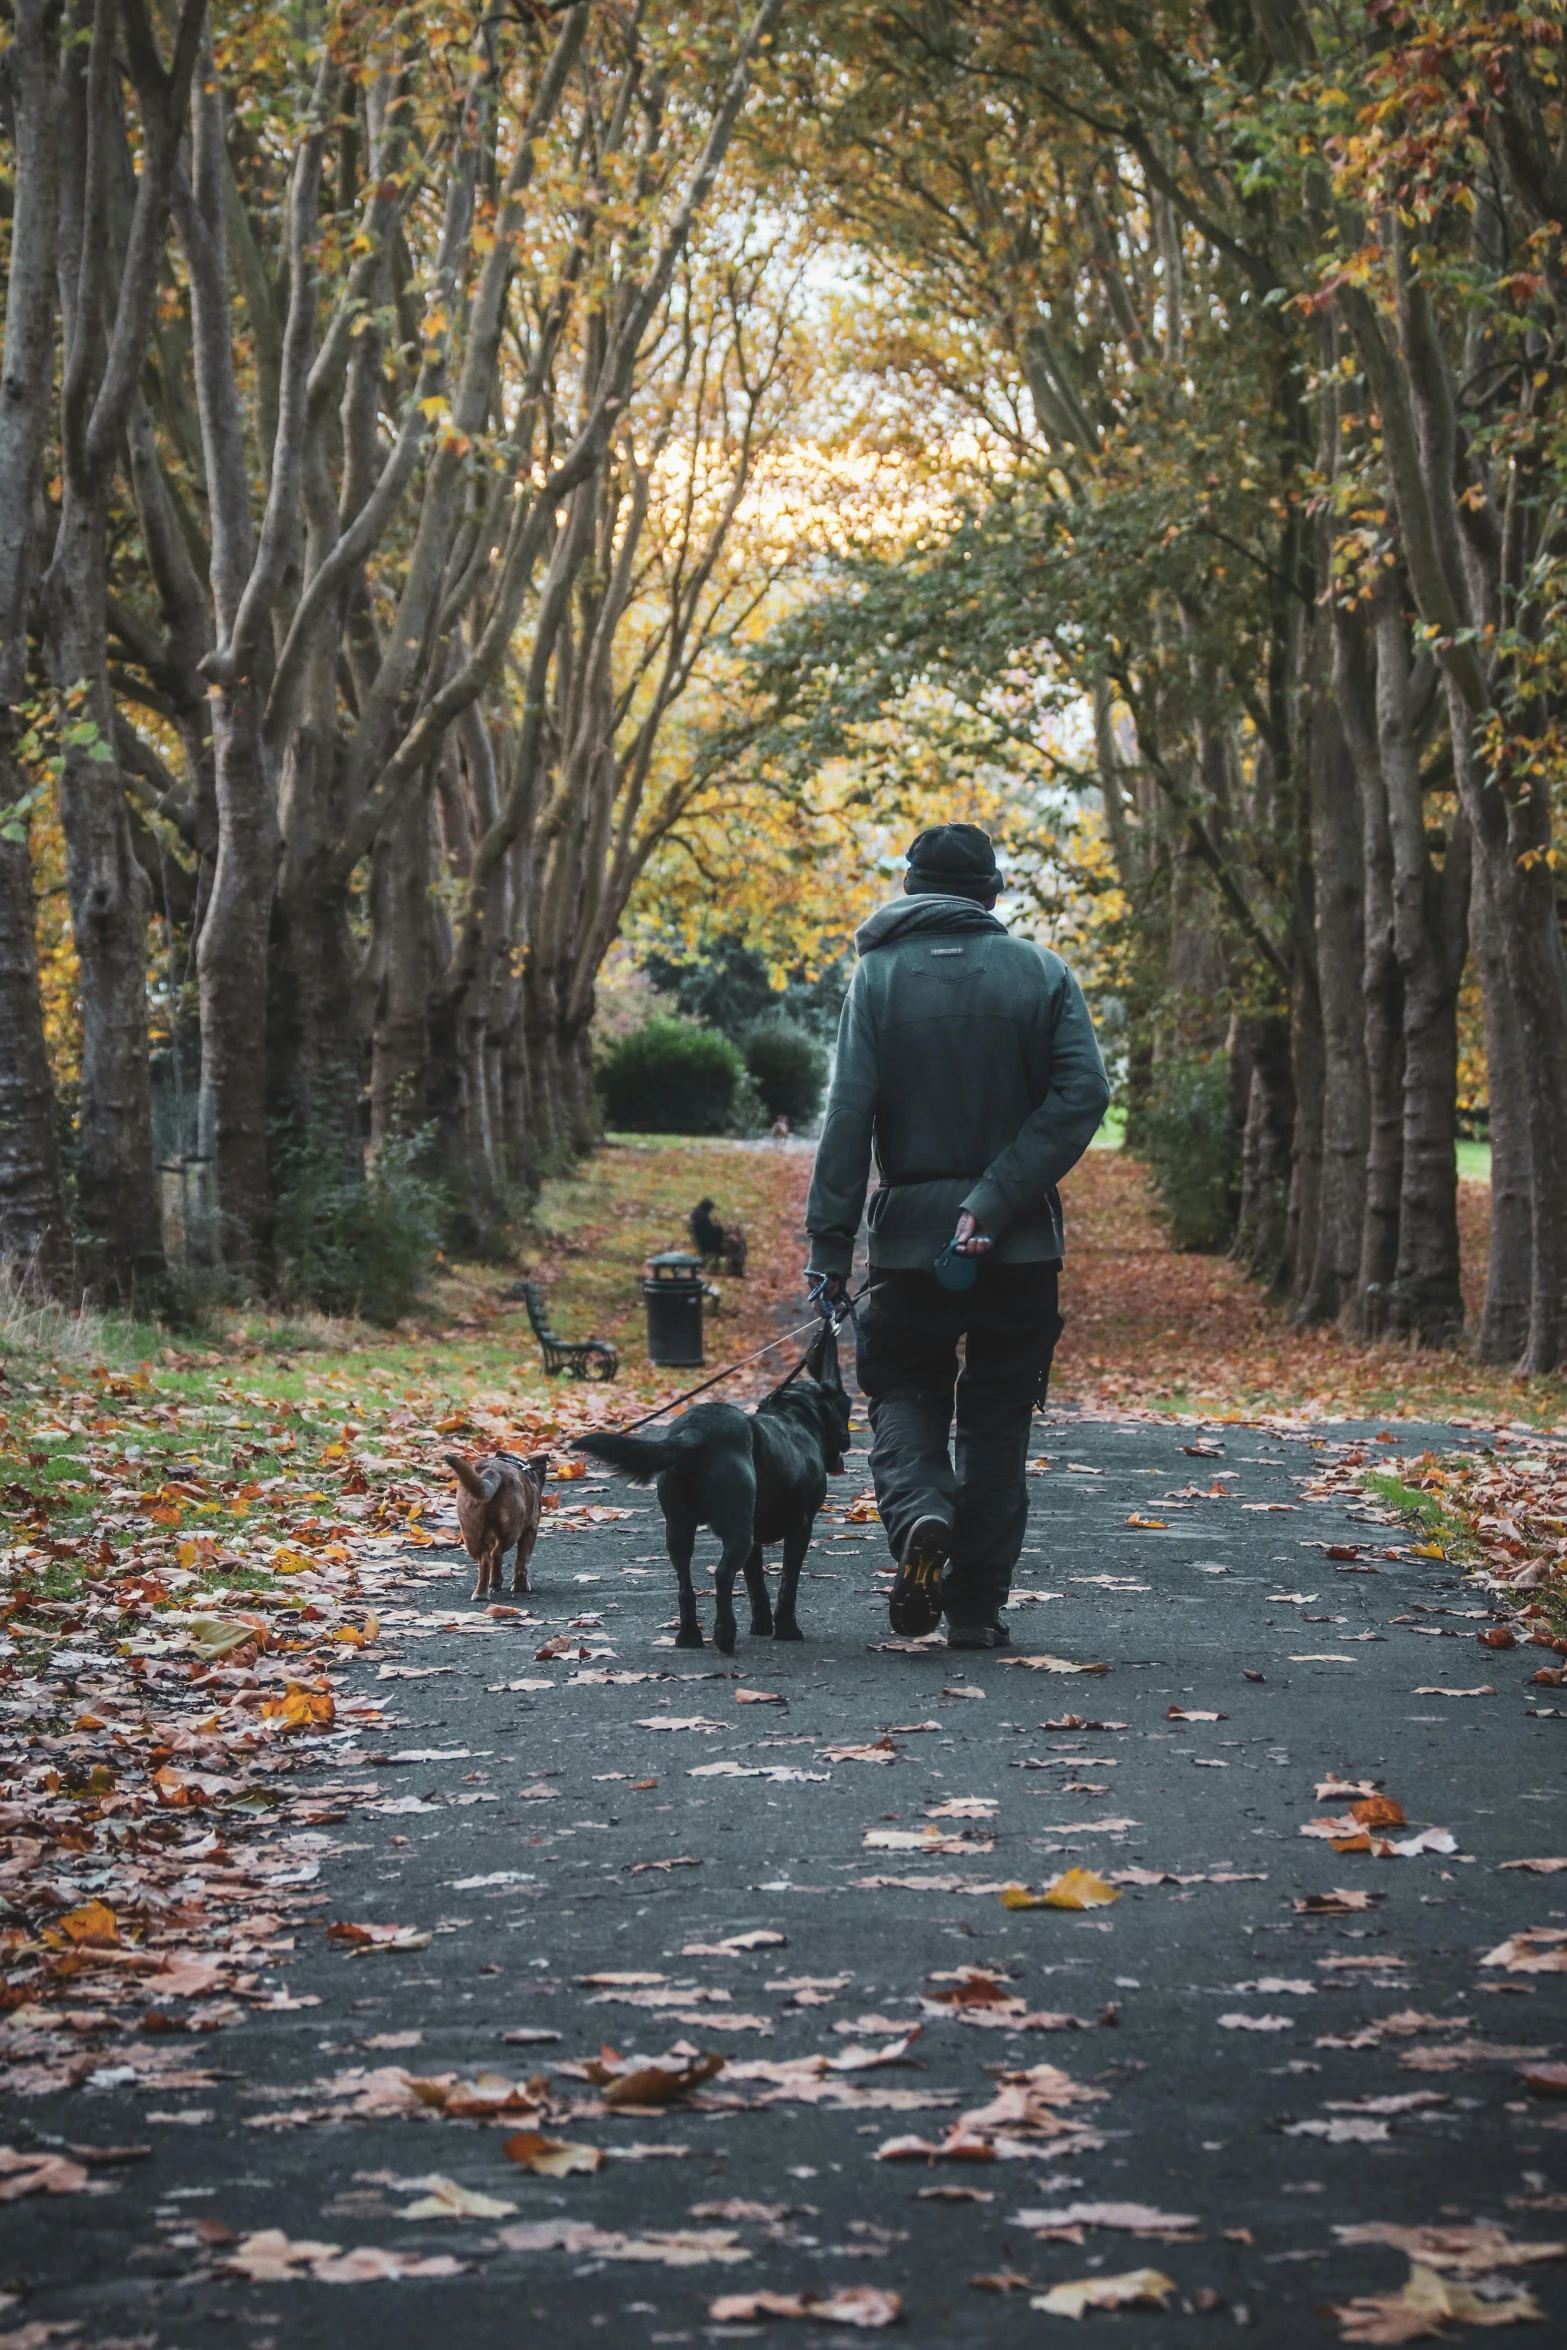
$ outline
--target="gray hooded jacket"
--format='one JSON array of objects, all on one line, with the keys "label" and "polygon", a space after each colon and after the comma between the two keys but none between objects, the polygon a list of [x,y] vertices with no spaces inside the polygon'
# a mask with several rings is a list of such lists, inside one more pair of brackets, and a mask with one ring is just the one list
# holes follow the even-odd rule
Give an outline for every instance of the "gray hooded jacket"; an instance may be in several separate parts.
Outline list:
[{"label": "gray hooded jacket", "polygon": [[835,1070],[806,1210],[813,1271],[848,1273],[874,1155],[879,1179],[868,1213],[871,1265],[930,1268],[965,1208],[996,1244],[991,1255],[1007,1262],[1050,1261],[1064,1255],[1058,1183],[1083,1154],[1103,1118],[1110,1094],[1089,1011],[1075,978],[1055,953],[1009,935],[997,918],[970,899],[926,894],[901,898],[875,912],[855,935],[859,961],[841,1014]]}]

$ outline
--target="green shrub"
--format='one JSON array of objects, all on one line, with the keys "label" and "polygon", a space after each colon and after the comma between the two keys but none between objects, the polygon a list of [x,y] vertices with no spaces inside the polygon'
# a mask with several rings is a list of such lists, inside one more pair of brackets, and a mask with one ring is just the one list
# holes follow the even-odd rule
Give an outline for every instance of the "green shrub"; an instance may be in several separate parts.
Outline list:
[{"label": "green shrub", "polygon": [[617,1040],[601,1059],[597,1074],[608,1126],[622,1131],[685,1134],[721,1133],[731,1126],[746,1067],[738,1048],[718,1033],[675,1018],[655,1017],[643,1027]]},{"label": "green shrub", "polygon": [[1173,1248],[1205,1254],[1225,1250],[1233,1236],[1239,1159],[1231,1119],[1227,1062],[1221,1053],[1208,1058],[1178,1055],[1155,1065],[1147,1096],[1136,1122],[1135,1150],[1146,1160]]},{"label": "green shrub", "polygon": [[445,1193],[419,1168],[433,1131],[425,1129],[409,1137],[386,1142],[363,1177],[344,1169],[337,1139],[317,1147],[308,1139],[283,1142],[278,1151],[280,1194],[276,1228],[277,1279],[284,1298],[334,1314],[356,1314],[386,1327],[396,1323],[425,1285],[440,1250],[448,1209]]},{"label": "green shrub", "polygon": [[770,1120],[783,1116],[796,1130],[811,1123],[820,1109],[826,1079],[827,1059],[820,1045],[809,1033],[788,1019],[770,1018],[751,1026],[742,1040],[745,1062]]}]

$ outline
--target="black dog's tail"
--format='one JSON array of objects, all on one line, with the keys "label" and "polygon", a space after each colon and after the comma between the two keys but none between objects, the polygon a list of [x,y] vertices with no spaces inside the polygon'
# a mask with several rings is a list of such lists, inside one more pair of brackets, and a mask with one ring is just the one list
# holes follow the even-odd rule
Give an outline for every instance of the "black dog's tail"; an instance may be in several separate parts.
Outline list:
[{"label": "black dog's tail", "polygon": [[573,1447],[622,1470],[636,1483],[646,1484],[672,1465],[685,1447],[677,1441],[673,1432],[657,1436],[605,1432],[581,1435],[573,1440]]}]

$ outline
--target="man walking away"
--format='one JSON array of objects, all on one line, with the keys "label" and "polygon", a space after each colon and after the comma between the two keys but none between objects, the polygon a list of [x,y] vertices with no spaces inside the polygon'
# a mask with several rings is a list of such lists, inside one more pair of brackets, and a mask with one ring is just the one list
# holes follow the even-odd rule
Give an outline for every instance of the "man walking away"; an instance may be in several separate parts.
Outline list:
[{"label": "man walking away", "polygon": [[[1066,965],[1052,952],[1011,936],[992,911],[1002,882],[989,835],[969,824],[948,824],[921,833],[909,849],[903,897],[877,910],[856,934],[859,962],[842,1011],[835,1069],[807,1207],[811,1273],[825,1276],[828,1303],[844,1295],[874,1152],[879,1179],[868,1208],[870,1285],[860,1312],[858,1371],[872,1425],[871,1467],[880,1514],[899,1571],[889,1607],[893,1630],[909,1638],[931,1632],[945,1611],[952,1647],[992,1648],[1009,1640],[1000,1618],[1027,1525],[1026,1458],[1033,1407],[1043,1401],[1061,1321],[1056,1302],[1064,1239],[1057,1184],[1085,1151],[1106,1110],[1110,1092],[1085,999]],[[956,1405],[955,1465],[947,1450]]]}]

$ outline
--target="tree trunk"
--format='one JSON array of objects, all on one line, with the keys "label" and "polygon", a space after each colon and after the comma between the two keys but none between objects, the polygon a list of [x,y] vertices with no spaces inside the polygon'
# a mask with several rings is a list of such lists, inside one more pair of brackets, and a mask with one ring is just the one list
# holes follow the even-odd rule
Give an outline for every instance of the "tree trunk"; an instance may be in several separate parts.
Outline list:
[{"label": "tree trunk", "polygon": [[1294,1319],[1303,1323],[1331,1321],[1353,1304],[1363,1245],[1370,1118],[1364,983],[1366,952],[1363,904],[1364,820],[1356,778],[1325,673],[1327,646],[1319,643],[1313,657],[1318,673],[1313,699],[1310,762],[1316,965],[1321,1023],[1321,1175],[1314,1233],[1302,1228]]},{"label": "tree trunk", "polygon": [[1428,844],[1418,755],[1411,719],[1407,632],[1398,587],[1391,582],[1383,591],[1377,609],[1377,721],[1380,764],[1385,780],[1392,862],[1394,948],[1403,982],[1403,1175],[1400,1198],[1398,1258],[1386,1301],[1386,1324],[1427,1344],[1452,1344],[1461,1335],[1464,1318],[1457,1222],[1454,1130],[1457,1054],[1457,997],[1467,948],[1471,845],[1467,815],[1461,810],[1440,874],[1435,870]]},{"label": "tree trunk", "polygon": [[223,1262],[242,1275],[252,1272],[266,1233],[270,1210],[267,1137],[268,1077],[265,1026],[257,1011],[267,1000],[268,938],[277,868],[277,837],[272,794],[266,771],[260,731],[261,688],[247,679],[211,695],[218,848],[196,952],[201,1026],[201,1072],[198,1105],[199,1152],[211,1163],[221,1223],[219,1242]]},{"label": "tree trunk", "polygon": [[341,834],[340,783],[336,761],[335,668],[330,644],[313,663],[305,697],[309,715],[290,735],[282,764],[279,797],[280,857],[269,970],[269,1077],[272,1112],[330,1156],[348,1178],[363,1167],[363,1138],[360,1114],[362,1047],[359,1017],[360,959],[350,928],[348,886],[338,878],[337,850]]},{"label": "tree trunk", "polygon": [[[0,1261],[13,1265],[54,1295],[68,1292],[72,1270],[71,1239],[62,1199],[54,1119],[54,1097],[44,1038],[34,938],[34,906],[28,845],[0,834],[0,1091]],[[8,759],[0,759],[0,800],[9,805],[18,798],[16,773]]]},{"label": "tree trunk", "polygon": [[129,1302],[156,1289],[163,1272],[161,1217],[153,1164],[146,989],[147,884],[133,852],[120,767],[113,753],[113,709],[105,662],[106,515],[102,493],[79,493],[68,485],[47,586],[47,621],[51,672],[58,695],[74,709],[78,726],[91,721],[95,739],[66,743],[60,781],[60,808],[66,844],[67,890],[80,969],[83,1045],[79,1122],[78,1239],[82,1276],[98,1296]]},{"label": "tree trunk", "polygon": [[1324,1033],[1316,973],[1309,955],[1301,957],[1292,987],[1290,1030],[1290,1061],[1294,1090],[1294,1111],[1283,1269],[1292,1290],[1292,1319],[1300,1316],[1298,1304],[1315,1263],[1321,1219],[1323,1175]]},{"label": "tree trunk", "polygon": [[1347,1315],[1351,1328],[1370,1336],[1385,1325],[1388,1291],[1398,1263],[1403,1162],[1404,1011],[1403,979],[1395,951],[1393,850],[1377,731],[1372,646],[1363,618],[1334,604],[1334,682],[1341,722],[1359,783],[1362,817],[1361,855],[1364,897],[1363,1036],[1368,1092],[1368,1138],[1363,1219],[1357,1272]]},{"label": "tree trunk", "polygon": [[1488,1127],[1491,1156],[1491,1205],[1486,1289],[1475,1349],[1481,1361],[1514,1366],[1522,1357],[1528,1340],[1532,1253],[1532,1178],[1528,1126],[1524,1110],[1523,1033],[1512,1014],[1500,920],[1494,901],[1492,870],[1477,857],[1474,861],[1470,905],[1470,930],[1481,987],[1489,1087]]},{"label": "tree trunk", "polygon": [[[1537,1376],[1556,1368],[1567,1349],[1567,1188],[1561,1177],[1567,1162],[1567,971],[1556,910],[1554,876],[1544,853],[1550,843],[1548,803],[1505,803],[1481,764],[1470,710],[1457,684],[1448,676],[1450,726],[1460,795],[1473,827],[1477,878],[1484,867],[1487,886],[1475,895],[1474,914],[1483,910],[1488,934],[1494,916],[1501,952],[1482,959],[1477,925],[1476,945],[1486,999],[1488,1057],[1493,1024],[1516,1032],[1517,1056],[1500,1064],[1504,1088],[1519,1082],[1530,1173],[1530,1279],[1528,1328],[1520,1369]],[[1498,1099],[1498,1066],[1490,1068],[1493,1113]],[[1493,1023],[1491,998],[1502,983]]]},{"label": "tree trunk", "polygon": [[1291,1169],[1290,1161],[1295,1113],[1288,1019],[1281,1014],[1253,1018],[1244,1022],[1249,1069],[1242,1149],[1242,1190],[1237,1232],[1232,1253],[1251,1275],[1272,1288],[1280,1284],[1286,1267]]},{"label": "tree trunk", "polygon": [[[37,574],[36,507],[53,396],[55,289],[59,209],[61,92],[58,65],[61,0],[16,0],[6,64],[16,166],[11,195],[10,248],[0,400],[0,810],[17,808],[25,793],[16,763],[17,706],[27,695],[27,620]],[[15,838],[0,830],[0,1257],[21,1260],[43,1287],[64,1293],[72,1277],[71,1239],[63,1201],[36,958],[31,870],[24,821],[14,818]]]},{"label": "tree trunk", "polygon": [[426,1120],[430,1043],[429,1020],[433,967],[429,898],[430,876],[430,809],[425,791],[409,794],[379,838],[373,857],[372,910],[379,979],[371,1041],[370,1141],[373,1150],[390,1137],[414,1133]]}]

